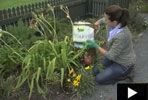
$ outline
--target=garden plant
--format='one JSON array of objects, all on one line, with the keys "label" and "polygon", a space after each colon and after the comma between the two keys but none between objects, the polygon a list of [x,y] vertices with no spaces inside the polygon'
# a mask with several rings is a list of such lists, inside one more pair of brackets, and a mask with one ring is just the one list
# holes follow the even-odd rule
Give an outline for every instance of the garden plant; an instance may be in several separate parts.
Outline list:
[{"label": "garden plant", "polygon": [[[73,46],[72,36],[71,31],[72,33],[73,22],[70,17],[68,8],[60,5],[60,9],[65,12],[70,23],[64,24],[60,23],[55,17],[54,11],[54,7],[48,5],[48,11],[50,11],[52,15],[50,18],[49,15],[45,15],[41,13],[33,13],[33,21],[30,22],[30,26],[26,25],[20,21],[17,26],[9,26],[6,31],[0,30],[0,52],[1,56],[0,67],[1,80],[0,90],[0,94],[3,99],[21,93],[17,91],[22,91],[27,92],[28,97],[30,100],[33,94],[37,94],[41,95],[45,99],[47,99],[48,93],[52,91],[51,87],[55,87],[59,86],[62,91],[66,94],[70,94],[72,96],[80,96],[88,94],[92,94],[94,90],[94,85],[93,76],[91,73],[92,64],[85,66],[81,60],[86,50],[86,48],[78,49]],[[65,28],[60,26],[61,25],[67,26]],[[8,83],[12,84],[8,87]],[[7,89],[4,88],[7,87]]]}]

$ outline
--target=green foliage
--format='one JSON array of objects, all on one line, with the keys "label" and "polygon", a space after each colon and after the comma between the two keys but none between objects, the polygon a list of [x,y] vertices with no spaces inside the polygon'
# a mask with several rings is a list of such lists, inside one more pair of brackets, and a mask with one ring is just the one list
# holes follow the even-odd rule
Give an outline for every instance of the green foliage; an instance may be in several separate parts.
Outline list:
[{"label": "green foliage", "polygon": [[107,34],[106,25],[107,24],[103,23],[100,25],[99,31],[98,29],[95,35],[96,40],[100,40],[99,41],[101,44],[102,45],[101,41],[102,43],[104,41],[105,42],[107,38]]},{"label": "green foliage", "polygon": [[6,46],[4,46],[0,48],[0,56],[1,54],[0,59],[1,59],[0,62],[0,72],[3,77],[7,77],[12,74],[16,73],[18,70],[17,68],[21,65],[18,64],[20,64],[22,60],[21,59],[15,52],[16,50],[18,54],[18,51],[21,55],[21,51],[17,48],[16,47],[14,52],[13,53],[11,49]]},{"label": "green foliage", "polygon": [[77,94],[78,96],[91,95],[94,93],[95,89],[95,85],[94,78],[91,73],[91,71],[86,72],[88,71],[85,70],[83,68],[80,72],[81,76],[82,75],[80,83],[80,85],[77,89]]},{"label": "green foliage", "polygon": [[[30,48],[31,44],[32,46],[34,42],[39,39],[41,39],[43,38],[35,35],[36,30],[29,28],[29,26],[24,23],[22,22],[24,21],[18,21],[17,25],[15,26],[8,26],[7,29],[8,33],[9,32],[18,39],[18,42],[19,40],[22,44],[24,48]],[[13,46],[17,46],[16,42],[11,39],[13,38],[10,38],[6,36],[5,36],[4,40],[8,42],[7,43],[12,45]]]},{"label": "green foliage", "polygon": [[[59,21],[57,24],[56,22],[57,30],[56,30],[58,37],[57,36],[58,40],[63,40],[65,36],[73,37],[72,36],[72,32],[71,27],[72,27],[70,23],[69,25],[69,23],[64,21],[64,22],[59,20]],[[61,33],[62,33],[62,34],[61,35]]]},{"label": "green foliage", "polygon": [[[25,57],[25,56],[27,52],[27,48],[29,48],[33,43],[35,41],[40,38],[42,37],[37,37],[33,34],[35,31],[29,28],[21,21],[19,21],[18,24],[18,26],[9,26],[7,27],[7,31],[2,31],[0,39],[0,56],[1,54],[0,59],[1,59],[0,62],[0,72],[2,76],[3,74],[5,78],[6,77],[12,74],[16,71],[16,72],[19,71],[22,63],[23,57]],[[12,33],[9,33],[10,31]],[[7,32],[8,30],[9,32]]]},{"label": "green foliage", "polygon": [[0,96],[2,98],[0,99],[5,98],[11,95],[13,91],[14,87],[15,80],[16,82],[15,76],[9,76],[9,77],[5,79],[2,77],[0,77]]},{"label": "green foliage", "polygon": [[[0,62],[0,73],[2,76],[3,77],[7,77],[12,74],[13,74],[13,71],[17,71],[16,69],[18,64],[20,64],[20,62],[21,62],[23,58],[21,54],[22,54],[22,53],[21,49],[18,48],[22,45],[17,39],[17,38],[10,33],[6,31],[1,31],[2,36],[0,38],[0,56],[1,54],[0,59],[1,59]],[[6,42],[5,43],[6,39],[5,41],[6,38],[4,38],[6,35],[7,39],[8,37],[12,40],[10,41],[15,41],[15,44],[17,45],[12,45],[12,46]]]},{"label": "green foliage", "polygon": [[[90,94],[91,94],[94,89],[94,84],[93,77],[88,75],[86,71],[85,72],[80,63],[80,58],[84,52],[84,49],[79,49],[79,50],[73,47],[73,43],[71,38],[70,29],[71,25],[62,23],[60,23],[54,18],[52,19],[46,19],[46,16],[40,15],[34,15],[37,25],[37,27],[35,22],[35,25],[34,30],[30,29],[29,27],[25,25],[21,22],[19,22],[17,27],[10,26],[5,33],[8,35],[4,35],[2,32],[0,35],[0,54],[2,55],[0,59],[2,59],[0,63],[0,75],[1,73],[3,80],[7,80],[13,72],[16,76],[17,84],[15,80],[14,82],[15,88],[15,92],[21,88],[23,86],[27,84],[27,89],[28,87],[30,91],[29,94],[29,98],[31,98],[32,94],[33,93],[37,91],[40,94],[45,97],[46,97],[47,94],[49,90],[48,91],[48,86],[53,86],[57,84],[61,85],[62,89],[64,87],[64,83],[67,79],[68,74],[68,70],[71,68],[75,69],[78,75],[78,73],[82,75],[81,81],[80,84],[80,88],[78,88],[76,92],[81,95]],[[37,37],[33,34],[35,30],[36,31],[40,32],[41,36]],[[3,94],[8,95],[9,91],[7,91]],[[2,84],[0,88],[4,88],[6,87]],[[53,16],[55,17],[54,12],[52,12]],[[11,86],[10,88],[10,92],[12,90]],[[19,70],[17,66],[17,65],[19,65]],[[8,33],[11,32],[12,34]],[[62,25],[62,27],[59,26]]]},{"label": "green foliage", "polygon": [[[103,47],[107,39],[107,33],[108,33],[106,28],[106,24],[105,23],[101,23],[100,27],[96,30],[95,29],[94,36],[95,39],[99,45],[100,46],[102,47],[102,45]],[[99,19],[97,18],[92,18],[94,19],[90,18],[92,19],[86,19],[86,21],[94,24],[96,21],[97,20]],[[95,27],[93,25],[89,27]],[[103,17],[102,15],[101,19]]]},{"label": "green foliage", "polygon": [[[83,53],[83,49],[81,50],[75,50],[75,48],[73,46],[71,38],[70,38],[67,36],[62,36],[62,31],[59,31],[55,30],[59,28],[56,28],[56,25],[55,18],[53,18],[53,21],[49,21],[49,18],[48,20],[41,14],[42,15],[37,14],[39,15],[34,14],[35,20],[36,23],[33,26],[34,29],[41,33],[42,37],[44,37],[44,39],[42,40],[36,41],[35,44],[30,47],[26,56],[23,61],[22,66],[22,71],[19,77],[16,89],[21,87],[25,82],[28,82],[28,85],[30,89],[29,97],[31,97],[32,92],[37,90],[38,92],[39,93],[45,96],[47,91],[47,84],[51,84],[52,85],[57,84],[57,82],[60,82],[61,86],[63,86],[63,80],[65,80],[67,72],[67,69],[71,67],[79,68],[80,66],[79,62],[79,58],[82,54]],[[63,38],[62,40],[60,36],[64,37]],[[57,31],[58,32],[60,33],[58,35]]]},{"label": "green foliage", "polygon": [[144,3],[143,4],[143,0],[135,0],[137,1],[133,0],[130,5],[129,8],[130,15],[130,19],[129,22],[130,20],[129,25],[130,29],[134,32],[139,33],[146,29],[148,27],[146,22],[142,16],[139,15],[141,14],[139,14],[142,8]]},{"label": "green foliage", "polygon": [[144,13],[148,13],[148,3],[145,3],[141,9],[141,12]]},{"label": "green foliage", "polygon": [[28,84],[30,88],[30,98],[34,88],[37,87],[37,91],[42,94],[44,94],[45,93],[43,89],[45,88],[45,89],[47,88],[45,83],[47,82],[49,84],[54,84],[58,82],[61,82],[62,87],[63,85],[63,80],[66,73],[67,68],[72,67],[70,66],[74,65],[74,67],[80,67],[79,63],[78,65],[78,59],[81,54],[82,54],[82,50],[81,52],[79,51],[75,52],[73,49],[71,40],[67,38],[66,36],[64,41],[57,42],[47,41],[49,40],[38,41],[29,49],[29,53],[27,55],[24,59],[23,64],[23,68],[17,84],[16,88],[19,88],[25,81],[29,83]]}]

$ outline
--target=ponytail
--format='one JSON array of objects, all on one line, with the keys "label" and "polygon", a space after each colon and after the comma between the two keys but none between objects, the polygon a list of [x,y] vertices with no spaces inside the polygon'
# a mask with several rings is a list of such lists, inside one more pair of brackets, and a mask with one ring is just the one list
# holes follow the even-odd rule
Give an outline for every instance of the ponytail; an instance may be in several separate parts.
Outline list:
[{"label": "ponytail", "polygon": [[129,17],[129,13],[127,9],[126,8],[122,8],[122,14],[119,21],[121,23],[121,27],[125,27],[128,23]]}]

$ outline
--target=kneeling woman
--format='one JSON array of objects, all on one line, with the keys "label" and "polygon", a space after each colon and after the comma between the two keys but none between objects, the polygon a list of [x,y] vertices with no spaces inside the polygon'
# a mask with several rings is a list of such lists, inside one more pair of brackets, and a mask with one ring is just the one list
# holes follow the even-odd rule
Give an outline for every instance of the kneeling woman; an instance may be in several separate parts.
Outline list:
[{"label": "kneeling woman", "polygon": [[108,31],[107,48],[107,49],[100,47],[93,41],[88,41],[86,42],[86,46],[89,48],[94,48],[98,49],[99,52],[104,55],[104,61],[103,63],[105,67],[105,69],[103,72],[99,73],[96,73],[99,71],[94,70],[96,76],[95,80],[100,84],[110,84],[114,82],[119,78],[128,74],[129,69],[130,69],[134,66],[135,62],[135,56],[133,48],[132,38],[131,33],[128,28],[127,25],[128,20],[129,18],[129,14],[128,10],[124,9],[117,5],[111,5],[105,9],[104,18],[96,22],[95,25],[99,26],[103,21],[106,23]]}]

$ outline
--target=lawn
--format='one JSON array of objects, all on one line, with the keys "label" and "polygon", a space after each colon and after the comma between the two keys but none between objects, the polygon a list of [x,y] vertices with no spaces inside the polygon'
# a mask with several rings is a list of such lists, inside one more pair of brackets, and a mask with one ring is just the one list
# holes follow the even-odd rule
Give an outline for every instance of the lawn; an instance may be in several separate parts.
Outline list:
[{"label": "lawn", "polygon": [[43,1],[48,1],[46,0],[0,0],[0,10],[5,9],[6,9],[19,6],[22,5],[30,4]]}]

